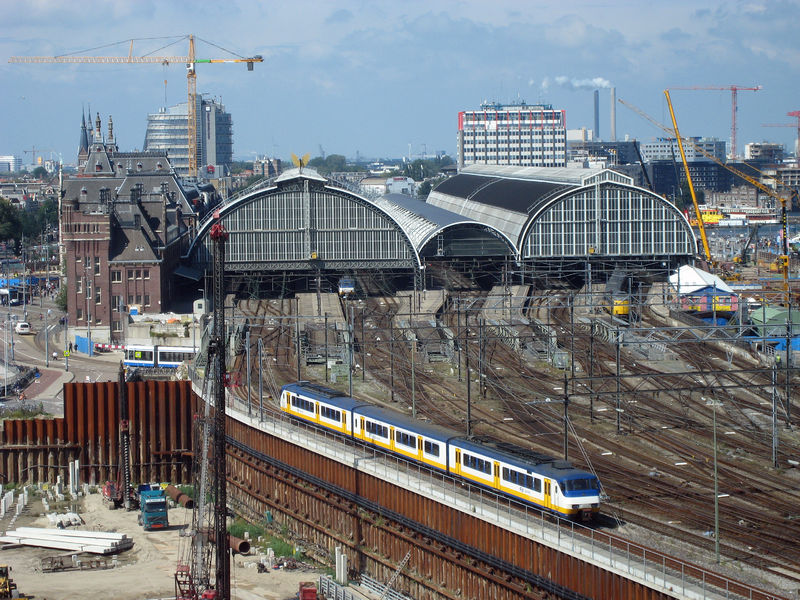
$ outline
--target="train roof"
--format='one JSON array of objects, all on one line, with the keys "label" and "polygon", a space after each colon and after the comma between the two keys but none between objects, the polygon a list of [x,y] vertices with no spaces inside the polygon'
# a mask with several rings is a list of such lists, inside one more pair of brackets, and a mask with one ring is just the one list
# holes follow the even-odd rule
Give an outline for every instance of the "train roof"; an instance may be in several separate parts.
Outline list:
[{"label": "train roof", "polygon": [[304,381],[283,385],[282,390],[288,391],[310,397],[327,403],[337,407],[343,410],[351,410],[355,407],[363,403],[348,396],[342,392],[322,385]]},{"label": "train roof", "polygon": [[367,417],[418,433],[426,437],[439,441],[445,442],[459,435],[457,432],[444,427],[419,420],[395,410],[371,405],[359,406],[355,413]]},{"label": "train roof", "polygon": [[470,440],[465,438],[452,439],[450,443],[463,449],[498,458],[511,465],[526,469],[535,468],[536,473],[558,480],[568,477],[583,476],[589,475],[595,477],[591,473],[574,467],[570,462],[556,459],[548,455],[518,447],[503,442]]}]

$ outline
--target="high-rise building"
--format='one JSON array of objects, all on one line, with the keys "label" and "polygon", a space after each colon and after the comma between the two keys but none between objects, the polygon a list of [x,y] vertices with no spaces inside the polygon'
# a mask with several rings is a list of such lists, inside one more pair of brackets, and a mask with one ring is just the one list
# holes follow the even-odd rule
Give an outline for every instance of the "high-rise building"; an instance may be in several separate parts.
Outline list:
[{"label": "high-rise building", "polygon": [[544,104],[529,105],[522,102],[516,104],[482,103],[480,109],[459,112],[457,151],[459,168],[475,163],[484,164],[511,165],[545,167],[564,167],[566,163],[566,123],[565,112]]},{"label": "high-rise building", "polygon": [[[208,179],[215,179],[227,174],[233,159],[233,131],[231,115],[225,111],[224,105],[197,95],[196,99],[197,103],[197,133],[196,154],[199,176]],[[182,103],[148,115],[144,147],[144,151],[166,151],[173,167],[179,176],[187,176],[189,167],[188,142],[188,103]]]},{"label": "high-rise building", "polygon": [[20,158],[12,155],[5,155],[0,157],[0,172],[16,172],[21,170],[22,162]]},{"label": "high-rise building", "polygon": [[[726,142],[715,138],[691,137],[692,144],[683,144],[687,162],[702,161],[711,161],[699,148],[723,162],[726,162]],[[681,161],[680,150],[676,138],[657,138],[655,142],[640,143],[642,158],[647,162],[661,160],[672,160]]]}]

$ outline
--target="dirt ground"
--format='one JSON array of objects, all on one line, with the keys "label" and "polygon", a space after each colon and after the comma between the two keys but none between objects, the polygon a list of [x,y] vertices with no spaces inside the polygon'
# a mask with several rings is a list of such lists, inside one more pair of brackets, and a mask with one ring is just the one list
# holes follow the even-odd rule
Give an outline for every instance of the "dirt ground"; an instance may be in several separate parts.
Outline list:
[{"label": "dirt ground", "polygon": [[[100,494],[91,494],[82,500],[79,512],[87,524],[79,529],[125,533],[135,541],[133,549],[118,555],[118,567],[102,570],[74,570],[43,574],[40,567],[41,558],[64,554],[58,550],[27,547],[3,550],[0,554],[0,562],[12,566],[11,576],[17,584],[19,592],[40,600],[73,600],[77,598],[94,598],[105,600],[137,600],[175,597],[174,576],[179,554],[185,554],[190,539],[179,535],[184,526],[191,524],[191,512],[179,506],[169,512],[170,528],[165,531],[144,532],[138,524],[136,511],[111,510],[103,504]],[[236,555],[232,564],[232,597],[241,600],[288,600],[296,597],[300,581],[318,582],[320,572],[305,570],[273,570],[267,573],[258,573],[256,566],[260,557]],[[27,514],[23,514],[12,526],[2,525],[10,529],[20,526],[50,527],[49,520],[42,513],[42,503],[34,498]]]}]

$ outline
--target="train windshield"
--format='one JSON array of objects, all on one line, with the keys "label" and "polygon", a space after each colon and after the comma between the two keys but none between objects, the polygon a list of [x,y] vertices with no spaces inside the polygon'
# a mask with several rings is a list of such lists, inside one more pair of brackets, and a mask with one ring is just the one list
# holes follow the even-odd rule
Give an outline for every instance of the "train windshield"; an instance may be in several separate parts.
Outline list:
[{"label": "train windshield", "polygon": [[561,482],[561,486],[565,493],[571,492],[592,491],[598,490],[598,483],[596,478],[592,477],[586,477],[588,478],[570,479]]}]

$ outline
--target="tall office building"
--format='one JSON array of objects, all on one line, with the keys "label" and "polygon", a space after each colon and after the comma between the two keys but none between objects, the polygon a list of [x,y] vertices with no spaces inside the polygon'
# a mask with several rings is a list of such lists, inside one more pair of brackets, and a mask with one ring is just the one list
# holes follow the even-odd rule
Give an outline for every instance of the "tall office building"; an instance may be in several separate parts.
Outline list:
[{"label": "tall office building", "polygon": [[[213,179],[226,175],[233,160],[233,132],[231,115],[225,111],[224,105],[197,95],[197,140],[196,144],[198,175],[208,179]],[[144,151],[166,151],[177,174],[181,176],[188,176],[188,103],[182,103],[172,107],[162,108],[158,113],[148,114],[147,129],[144,144]]]},{"label": "tall office building", "polygon": [[496,103],[482,103],[480,109],[459,112],[457,151],[459,168],[473,163],[545,167],[564,167],[566,163],[566,123],[565,112],[544,104],[530,105],[522,102],[518,104],[503,105]]}]

